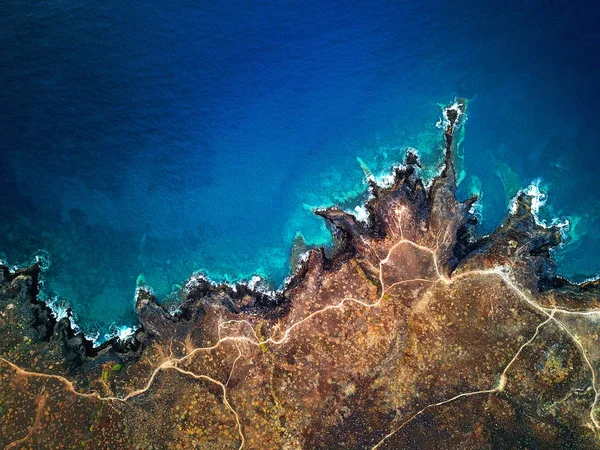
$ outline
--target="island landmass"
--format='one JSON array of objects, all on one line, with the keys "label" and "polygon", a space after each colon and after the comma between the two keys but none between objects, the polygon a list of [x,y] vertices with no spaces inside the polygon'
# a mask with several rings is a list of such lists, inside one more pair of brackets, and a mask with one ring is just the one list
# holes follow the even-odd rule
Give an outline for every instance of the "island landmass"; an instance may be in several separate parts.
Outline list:
[{"label": "island landmass", "polygon": [[294,271],[282,289],[273,292],[259,283],[216,284],[198,274],[190,278],[181,290],[177,310],[161,305],[143,285],[136,291],[137,330],[124,338],[117,336],[97,346],[73,325],[68,313],[59,317],[39,296],[40,264],[19,268],[0,267],[0,446],[7,449],[315,449],[600,448],[599,373],[600,286],[597,279],[577,285],[558,275],[551,251],[562,243],[561,227],[539,223],[528,191],[519,192],[505,221],[488,236],[477,235],[476,197],[458,201],[455,155],[466,112],[466,99],[459,99],[442,110],[441,140],[444,153],[439,173],[427,184],[421,179],[419,157],[410,149],[385,186],[369,178],[370,199],[364,204],[369,216],[364,221],[334,206],[316,211],[330,226],[334,239],[333,248],[307,248],[302,241],[294,248]]}]

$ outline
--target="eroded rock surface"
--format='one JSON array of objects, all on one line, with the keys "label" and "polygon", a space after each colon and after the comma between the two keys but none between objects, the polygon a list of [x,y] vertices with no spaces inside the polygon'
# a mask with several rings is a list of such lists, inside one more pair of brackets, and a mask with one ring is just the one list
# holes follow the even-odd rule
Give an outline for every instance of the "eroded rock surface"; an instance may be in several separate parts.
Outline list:
[{"label": "eroded rock surface", "polygon": [[600,311],[598,282],[574,285],[556,276],[549,249],[561,243],[559,229],[537,225],[528,196],[519,195],[514,212],[491,236],[477,237],[475,217],[469,212],[476,199],[457,202],[453,156],[466,102],[459,100],[444,110],[443,137],[446,152],[441,172],[428,187],[419,179],[417,156],[408,152],[404,165],[396,169],[394,184],[385,188],[372,184],[373,198],[365,205],[371,216],[366,224],[335,207],[317,212],[330,223],[337,243],[332,252],[313,248],[303,257],[293,256],[300,266],[282,292],[273,293],[246,285],[216,286],[200,278],[191,278],[182,292],[182,304],[178,312],[168,312],[145,290],[138,291],[137,311],[141,327],[128,343],[113,339],[95,350],[64,318],[57,322],[45,305],[37,301],[38,267],[12,271],[0,269],[0,444],[7,448],[204,449],[595,448],[600,446],[600,414],[597,409]]}]

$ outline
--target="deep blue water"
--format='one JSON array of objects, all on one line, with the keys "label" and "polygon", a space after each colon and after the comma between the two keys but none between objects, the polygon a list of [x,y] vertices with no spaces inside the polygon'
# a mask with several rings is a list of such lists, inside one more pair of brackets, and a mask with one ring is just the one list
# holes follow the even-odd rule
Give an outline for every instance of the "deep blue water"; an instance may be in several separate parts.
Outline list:
[{"label": "deep blue water", "polygon": [[463,196],[472,189],[482,191],[482,233],[491,230],[504,217],[509,196],[540,176],[551,197],[544,214],[572,218],[572,241],[557,254],[563,273],[575,278],[600,272],[599,214],[600,124],[599,8],[581,2],[429,1],[281,2],[160,1],[4,0],[0,22],[0,253],[10,264],[25,263],[41,248],[49,252],[52,264],[47,273],[46,291],[70,299],[83,325],[131,322],[136,279],[141,273],[160,296],[166,295],[194,271],[202,269],[216,279],[236,279],[260,272],[279,286],[288,271],[288,255],[294,235],[300,230],[310,243],[328,243],[328,232],[309,208],[336,202],[352,208],[364,186],[357,156],[379,173],[400,159],[404,147],[415,146],[428,164],[437,160],[439,105],[459,95],[471,99],[464,147],[466,176],[461,185]]}]

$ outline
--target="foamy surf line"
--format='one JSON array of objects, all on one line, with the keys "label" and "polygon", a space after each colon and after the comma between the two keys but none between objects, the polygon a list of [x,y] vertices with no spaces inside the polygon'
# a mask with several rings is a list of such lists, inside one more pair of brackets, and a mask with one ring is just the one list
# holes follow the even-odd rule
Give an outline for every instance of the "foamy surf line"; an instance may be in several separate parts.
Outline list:
[{"label": "foamy surf line", "polygon": [[538,178],[532,181],[525,189],[520,190],[510,203],[509,208],[510,213],[514,215],[516,213],[518,197],[523,194],[531,198],[531,211],[537,225],[538,225],[544,228],[550,228],[555,227],[561,230],[561,235],[566,239],[570,225],[570,221],[564,217],[564,219],[554,218],[548,223],[544,220],[540,218],[540,211],[546,204],[549,196],[541,190],[542,180]]}]

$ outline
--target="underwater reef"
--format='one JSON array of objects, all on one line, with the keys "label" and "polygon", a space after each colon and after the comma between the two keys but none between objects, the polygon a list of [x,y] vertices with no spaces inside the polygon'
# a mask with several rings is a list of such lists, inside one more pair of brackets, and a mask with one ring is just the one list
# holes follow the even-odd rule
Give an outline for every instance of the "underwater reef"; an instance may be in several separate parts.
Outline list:
[{"label": "underwater reef", "polygon": [[370,179],[370,199],[364,206],[369,215],[363,220],[336,207],[315,211],[332,227],[334,248],[295,249],[295,270],[281,290],[273,292],[257,283],[215,284],[201,276],[191,277],[181,291],[177,310],[160,305],[149,290],[138,287],[135,306],[140,326],[131,334],[116,336],[96,348],[71,322],[68,312],[58,315],[37,297],[41,266],[15,269],[0,265],[0,447],[8,449],[319,449],[600,448],[599,371],[600,286],[596,280],[576,285],[557,275],[551,251],[561,243],[561,227],[541,224],[535,216],[534,198],[527,189],[518,194],[503,224],[486,237],[477,234],[476,196],[461,203],[456,197],[455,158],[465,116],[466,100],[460,99],[444,109],[441,122],[442,162],[439,173],[427,184],[421,179],[419,157],[410,150],[385,185]]}]

